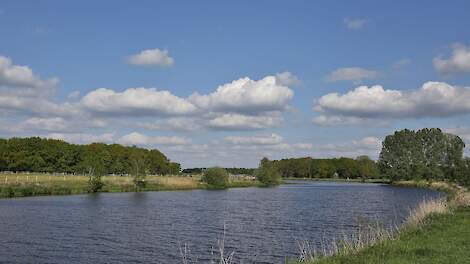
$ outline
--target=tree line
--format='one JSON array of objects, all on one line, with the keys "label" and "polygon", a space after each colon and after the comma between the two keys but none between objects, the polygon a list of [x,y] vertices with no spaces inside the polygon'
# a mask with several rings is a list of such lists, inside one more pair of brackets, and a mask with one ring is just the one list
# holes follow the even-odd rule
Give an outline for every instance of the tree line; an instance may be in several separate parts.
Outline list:
[{"label": "tree line", "polygon": [[[348,178],[352,179],[363,178],[365,179],[370,178],[379,178],[380,174],[376,162],[367,156],[360,156],[355,159],[343,157],[339,158],[321,159],[317,159],[309,157],[299,158],[293,158],[269,161],[279,172],[283,178],[342,178],[346,179]],[[263,163],[267,162],[265,159]]]},{"label": "tree line", "polygon": [[461,138],[455,135],[443,132],[438,128],[425,128],[415,131],[407,129],[396,131],[393,135],[389,135],[383,140],[381,153],[377,162],[366,156],[360,156],[354,159],[348,158],[315,159],[310,157],[284,159],[270,161],[264,158],[260,164],[270,163],[284,178],[345,178],[353,179],[388,178],[391,182],[402,180],[420,180],[449,181],[468,186],[470,185],[470,158],[463,156],[465,144]]},{"label": "tree line", "polygon": [[86,145],[71,144],[61,140],[38,138],[40,137],[32,137],[28,138],[22,138],[0,139],[0,171],[27,172],[62,173],[75,174],[97,175],[116,174],[114,175],[177,174],[181,172],[180,164],[171,161],[162,153],[156,149],[151,150],[135,147],[128,147],[117,144],[94,143]]},{"label": "tree line", "polygon": [[[253,175],[256,169],[254,168],[239,168],[233,167],[231,168],[223,168],[224,170],[230,174],[250,175]],[[187,169],[183,169],[182,172],[184,174],[203,174],[203,172],[212,168],[185,168]]]}]

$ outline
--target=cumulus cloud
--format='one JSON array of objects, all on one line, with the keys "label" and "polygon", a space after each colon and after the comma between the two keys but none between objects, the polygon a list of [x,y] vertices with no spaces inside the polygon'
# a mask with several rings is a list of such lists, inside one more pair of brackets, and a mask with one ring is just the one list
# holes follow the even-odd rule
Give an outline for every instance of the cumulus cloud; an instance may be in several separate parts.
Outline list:
[{"label": "cumulus cloud", "polygon": [[224,138],[225,141],[233,144],[246,145],[275,145],[279,144],[283,141],[282,137],[274,133],[270,135],[265,135],[249,136],[245,137],[239,136],[229,136]]},{"label": "cumulus cloud", "polygon": [[176,96],[167,91],[160,91],[154,88],[130,88],[122,92],[117,92],[113,90],[104,88],[100,88],[89,93],[82,98],[81,102],[86,109],[99,114],[108,115],[141,116],[157,116],[180,115],[189,114],[196,111],[196,107],[186,100]]},{"label": "cumulus cloud", "polygon": [[342,20],[344,24],[348,29],[355,30],[357,30],[363,28],[368,21],[367,19],[358,18],[352,19],[354,18],[346,18]]},{"label": "cumulus cloud", "polygon": [[141,134],[137,132],[133,132],[123,136],[117,140],[118,143],[126,145],[132,145],[145,146],[149,147],[161,145],[184,145],[190,143],[187,139],[183,137],[173,136],[168,137],[162,136],[158,136],[154,137]]},{"label": "cumulus cloud", "polygon": [[425,82],[420,89],[408,91],[394,90],[388,90],[379,85],[370,87],[362,86],[356,88],[344,94],[332,93],[322,96],[314,108],[325,115],[366,118],[410,118],[433,117],[446,117],[466,114],[470,114],[470,87],[464,87],[454,86],[441,82]]},{"label": "cumulus cloud", "polygon": [[14,65],[9,57],[0,56],[0,95],[30,96],[43,97],[48,96],[54,93],[57,87],[58,82],[58,78],[42,79],[33,73],[33,71],[27,66]]},{"label": "cumulus cloud", "polygon": [[128,59],[128,63],[129,63],[133,65],[154,66],[171,66],[175,63],[173,58],[169,56],[169,54],[168,50],[161,50],[157,48],[156,49],[152,49],[144,50],[137,54],[133,55],[131,55]]},{"label": "cumulus cloud", "polygon": [[301,83],[300,79],[289,71],[284,71],[286,72],[277,73],[275,77],[276,77],[276,80],[280,85],[289,86],[287,87],[292,86],[300,85]]},{"label": "cumulus cloud", "polygon": [[200,108],[218,112],[253,113],[267,111],[281,111],[285,109],[292,98],[294,93],[291,89],[286,86],[280,84],[277,80],[275,76],[268,76],[260,80],[256,81],[245,77],[223,85],[218,87],[215,92],[205,95],[200,95],[196,93],[190,96],[189,99],[192,103]]},{"label": "cumulus cloud", "polygon": [[208,121],[208,127],[215,130],[255,130],[262,129],[270,127],[274,127],[280,123],[282,119],[280,113],[275,112],[264,115],[252,116],[232,113],[230,114],[223,114],[216,117]]},{"label": "cumulus cloud", "polygon": [[462,44],[454,44],[452,47],[452,55],[446,59],[442,56],[434,57],[433,62],[434,67],[440,74],[464,73],[470,73],[470,48]]},{"label": "cumulus cloud", "polygon": [[360,83],[365,79],[375,79],[379,77],[380,75],[377,71],[371,70],[366,69],[358,67],[348,67],[344,68],[339,68],[334,71],[327,77],[327,81],[333,82],[340,81],[352,81],[355,83]]}]

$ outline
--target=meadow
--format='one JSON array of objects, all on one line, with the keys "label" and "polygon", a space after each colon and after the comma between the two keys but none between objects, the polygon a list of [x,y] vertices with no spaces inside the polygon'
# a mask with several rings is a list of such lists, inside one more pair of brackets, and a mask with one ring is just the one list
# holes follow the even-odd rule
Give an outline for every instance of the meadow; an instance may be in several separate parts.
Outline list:
[{"label": "meadow", "polygon": [[[8,198],[47,195],[64,195],[89,193],[89,177],[81,175],[41,174],[43,173],[4,173],[0,175],[0,198]],[[145,177],[145,187],[136,189],[131,176],[119,176],[109,175],[101,177],[104,184],[101,192],[123,192],[146,191],[181,190],[203,189],[210,188],[206,184],[201,182],[201,175],[184,176],[178,175],[167,175],[163,176],[157,175],[150,175]],[[258,185],[258,182],[251,178],[247,177],[230,177],[228,187],[245,187]]]}]

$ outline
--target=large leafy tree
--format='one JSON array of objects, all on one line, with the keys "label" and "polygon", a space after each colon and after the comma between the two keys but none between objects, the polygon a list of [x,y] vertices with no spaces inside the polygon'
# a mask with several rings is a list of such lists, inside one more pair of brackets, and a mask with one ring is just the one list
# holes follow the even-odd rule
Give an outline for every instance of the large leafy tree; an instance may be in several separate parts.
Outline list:
[{"label": "large leafy tree", "polygon": [[463,149],[465,145],[459,137],[451,134],[443,133],[439,128],[426,128],[416,131],[405,129],[400,131],[396,131],[393,135],[390,135],[385,138],[379,160],[379,166],[382,173],[392,181],[415,179],[419,178],[439,180],[445,179],[449,172],[456,171],[460,165],[463,157]]}]

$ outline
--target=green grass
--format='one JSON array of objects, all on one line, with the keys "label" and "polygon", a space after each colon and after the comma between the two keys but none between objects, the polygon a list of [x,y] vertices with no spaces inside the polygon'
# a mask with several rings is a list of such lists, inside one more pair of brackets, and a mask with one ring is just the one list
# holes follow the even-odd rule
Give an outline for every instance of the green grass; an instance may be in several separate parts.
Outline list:
[{"label": "green grass", "polygon": [[366,249],[356,254],[342,255],[324,258],[313,263],[326,264],[361,264],[366,263],[405,264],[454,263],[470,263],[470,207],[456,209],[451,213],[446,214],[432,215],[426,218],[424,225],[417,227],[411,227],[405,230],[394,240],[388,240]]},{"label": "green grass", "polygon": [[[65,195],[87,193],[89,190],[88,181],[88,177],[84,176],[68,176],[45,174],[0,174],[0,198],[8,198],[34,196],[49,195]],[[146,176],[146,186],[138,190],[134,186],[132,177],[122,176],[103,176],[104,187],[100,192],[124,192],[147,191],[183,190],[202,189],[207,189],[207,185],[201,183],[199,176],[192,177],[174,176]],[[242,187],[257,186],[258,182],[252,179],[236,178],[231,178],[228,187]]]}]

